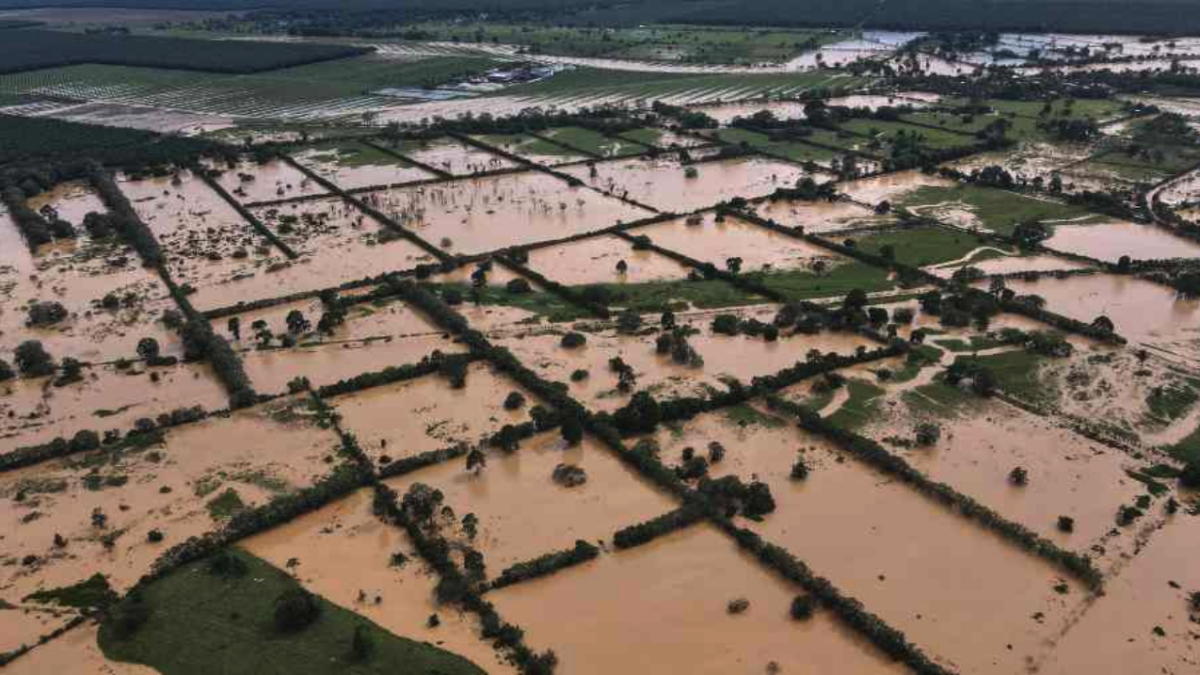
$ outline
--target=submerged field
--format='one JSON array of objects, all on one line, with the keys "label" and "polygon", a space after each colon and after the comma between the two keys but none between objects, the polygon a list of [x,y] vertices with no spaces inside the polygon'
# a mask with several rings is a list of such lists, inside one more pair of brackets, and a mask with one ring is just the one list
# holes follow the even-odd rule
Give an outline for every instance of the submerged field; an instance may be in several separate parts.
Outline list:
[{"label": "submerged field", "polygon": [[[962,70],[975,61],[935,51],[943,35],[662,25],[631,29],[424,21],[403,37],[365,35],[376,52],[250,74],[216,74],[131,64],[64,64],[0,77],[0,105],[27,115],[98,104],[173,110],[204,130],[204,158],[174,135],[145,152],[176,159],[153,162],[99,166],[46,149],[49,172],[9,162],[0,174],[0,665],[17,673],[400,672],[533,675],[638,672],[1000,675],[1126,669],[1181,674],[1193,666],[1200,581],[1188,566],[1200,503],[1200,340],[1192,142],[1181,121],[1116,98],[1007,98],[979,71],[980,94],[912,72],[897,48],[915,39],[925,62]],[[257,19],[237,16],[150,31],[261,30]],[[1004,34],[996,44],[1027,50],[1063,51],[1026,34]],[[1177,133],[1184,150],[1167,153],[1163,134]],[[37,145],[21,138],[19,160],[37,156]],[[1155,55],[1144,43],[1121,39],[1131,53]]]}]

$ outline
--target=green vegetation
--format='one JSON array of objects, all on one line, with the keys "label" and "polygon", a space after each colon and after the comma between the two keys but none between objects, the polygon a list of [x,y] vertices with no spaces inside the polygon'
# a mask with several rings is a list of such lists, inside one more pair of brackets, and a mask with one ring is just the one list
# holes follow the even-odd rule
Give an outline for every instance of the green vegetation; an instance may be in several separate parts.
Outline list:
[{"label": "green vegetation", "polygon": [[110,586],[106,577],[102,574],[97,573],[88,579],[67,587],[38,591],[24,598],[23,602],[28,602],[40,604],[51,604],[83,610],[104,609],[117,600],[117,596]]},{"label": "green vegetation", "polygon": [[873,138],[878,138],[885,141],[891,141],[901,132],[916,134],[922,146],[934,149],[943,149],[974,145],[977,141],[974,137],[946,131],[911,125],[900,122],[895,122],[872,119],[854,119],[839,125],[844,129]]},{"label": "green vegetation", "polygon": [[935,228],[904,229],[872,234],[857,240],[856,244],[860,249],[880,256],[884,247],[889,245],[894,251],[896,261],[905,265],[921,267],[960,259],[983,244],[978,237],[969,233],[958,232],[935,227]]},{"label": "green vegetation", "polygon": [[207,503],[207,508],[211,517],[215,520],[223,520],[229,518],[245,509],[245,505],[240,496],[233,488],[228,488]]},{"label": "green vegetation", "polygon": [[573,159],[584,159],[583,155],[562,146],[537,137],[523,134],[498,134],[480,136],[479,140],[485,143],[508,151],[518,155],[524,155],[560,157],[565,161]]},{"label": "green vegetation", "polygon": [[728,143],[739,144],[743,143],[761,151],[782,156],[794,161],[801,162],[811,161],[820,164],[827,164],[838,155],[829,149],[800,142],[773,141],[763,134],[738,128],[727,128],[717,131],[717,137]]},{"label": "green vegetation", "polygon": [[[262,673],[443,673],[447,675],[481,675],[484,671],[464,659],[430,645],[398,637],[354,613],[316,596],[306,596],[316,602],[316,620],[291,632],[276,628],[277,598],[295,597],[302,589],[292,576],[241,550],[226,554],[237,563],[210,567],[210,560],[188,565],[136,591],[148,617],[129,634],[112,617],[101,624],[98,641],[107,659],[147,665],[166,675],[207,675],[215,671],[231,675],[258,675]],[[370,645],[369,651],[354,648],[363,641]]]},{"label": "green vegetation", "polygon": [[902,393],[901,398],[912,414],[919,416],[927,416],[943,418],[953,417],[961,410],[967,406],[977,404],[980,399],[959,387],[953,386],[939,380],[935,381],[912,390]]},{"label": "green vegetation", "polygon": [[1200,383],[1190,379],[1185,381],[1168,383],[1154,389],[1146,398],[1146,404],[1152,416],[1167,423],[1174,422],[1186,416],[1200,399],[1200,392],[1196,391]]},{"label": "green vegetation", "polygon": [[868,293],[892,290],[895,286],[895,282],[888,279],[889,274],[887,270],[857,261],[850,261],[835,266],[827,272],[820,274],[803,270],[762,273],[755,273],[748,276],[762,283],[770,289],[784,293],[792,300],[807,300],[811,299],[843,296],[853,290],[858,289]]},{"label": "green vegetation", "polygon": [[1093,222],[1104,218],[1076,206],[1026,196],[998,189],[969,185],[951,187],[923,186],[908,194],[899,205],[911,209],[946,203],[959,203],[970,209],[979,220],[983,227],[1002,236],[1011,236],[1017,224],[1030,221],[1071,220],[1075,223]]},{"label": "green vegetation", "polygon": [[770,429],[782,428],[787,426],[787,421],[775,415],[762,412],[757,408],[745,403],[726,408],[722,411],[725,418],[729,423],[742,427],[759,426]]},{"label": "green vegetation", "polygon": [[679,281],[660,281],[631,284],[607,284],[601,285],[611,296],[611,305],[631,309],[639,313],[656,313],[669,309],[676,311],[686,309],[689,305],[698,309],[710,309],[764,303],[767,299],[751,294],[722,280],[708,280],[692,281],[683,280]]},{"label": "green vegetation", "polygon": [[864,425],[879,414],[879,403],[878,399],[886,393],[883,389],[869,382],[856,379],[848,379],[846,385],[849,392],[849,398],[843,405],[828,418],[828,422],[838,427],[849,430],[854,430]]},{"label": "green vegetation", "polygon": [[955,362],[966,361],[986,367],[995,375],[1000,390],[1009,395],[1024,401],[1038,405],[1048,405],[1058,399],[1059,392],[1039,377],[1039,372],[1044,358],[1022,349],[980,357],[968,356],[960,356]]},{"label": "green vegetation", "polygon": [[343,167],[384,166],[392,166],[411,167],[412,165],[397,157],[362,143],[351,141],[342,141],[318,145],[313,148],[318,152],[307,157],[308,160],[323,163],[333,163]]},{"label": "green vegetation", "polygon": [[544,136],[563,144],[592,154],[605,157],[634,155],[644,153],[646,149],[637,144],[619,141],[592,130],[579,127],[564,127],[550,130],[544,133]]},{"label": "green vegetation", "polygon": [[225,41],[218,44],[211,41],[141,36],[117,36],[33,30],[8,31],[0,43],[0,72],[10,73],[88,63],[177,69],[227,73],[252,73],[364,54],[368,51],[360,47],[275,42]]},{"label": "green vegetation", "polygon": [[40,165],[58,162],[77,162],[84,158],[90,158],[110,166],[144,167],[158,164],[185,163],[192,161],[202,154],[220,152],[221,148],[211,141],[173,136],[164,136],[151,132],[133,129],[75,123],[44,117],[23,117],[0,114],[0,164]]},{"label": "green vegetation", "polygon": [[[535,291],[526,293],[514,292],[506,287],[489,285],[477,289],[479,304],[510,307],[527,311],[546,318],[553,322],[562,322],[573,321],[591,316],[586,310],[571,303],[552,293],[540,291]],[[469,303],[474,302],[471,298],[472,287],[464,284],[454,283],[452,284],[432,284],[429,289],[443,295],[448,291],[457,292]]]},{"label": "green vegetation", "polygon": [[1176,444],[1168,447],[1167,450],[1170,454],[1181,462],[1190,463],[1200,462],[1200,427],[1199,427]]}]

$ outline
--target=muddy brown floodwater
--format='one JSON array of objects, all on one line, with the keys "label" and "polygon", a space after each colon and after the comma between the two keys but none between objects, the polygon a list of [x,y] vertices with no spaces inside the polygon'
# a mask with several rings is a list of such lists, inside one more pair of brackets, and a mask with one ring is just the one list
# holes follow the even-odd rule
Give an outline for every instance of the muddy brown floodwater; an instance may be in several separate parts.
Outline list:
[{"label": "muddy brown floodwater", "polygon": [[675,159],[646,159],[599,162],[593,166],[579,165],[564,167],[563,171],[583,180],[590,185],[618,195],[623,195],[661,210],[682,213],[708,207],[737,196],[748,198],[770,194],[780,187],[794,187],[797,181],[808,174],[798,166],[778,161],[759,158],[737,159],[707,162],[692,165],[696,172],[695,177],[689,178],[687,169]]},{"label": "muddy brown floodwater", "polygon": [[[690,269],[677,261],[652,251],[636,251],[628,241],[612,236],[604,236],[531,251],[528,264],[530,268],[548,278],[565,285],[642,283],[666,280],[681,280],[687,278]],[[627,268],[623,271],[618,269],[618,265],[623,262]],[[644,234],[649,230],[636,230],[632,234]]]},{"label": "muddy brown floodwater", "polygon": [[[489,450],[487,466],[477,475],[465,470],[465,459],[445,463],[385,482],[403,496],[412,484],[423,483],[441,490],[458,519],[471,512],[479,519],[478,535],[470,541],[485,557],[488,578],[493,579],[509,566],[555,551],[571,548],[578,539],[594,543],[609,541],[614,533],[627,525],[648,520],[676,508],[677,504],[616,458],[602,443],[587,436],[578,446],[567,446],[558,431],[549,431],[522,442],[519,450],[512,454],[498,449]],[[551,479],[555,468],[561,464],[578,467],[586,473],[586,483],[573,487],[562,486]],[[466,536],[456,531],[455,539]]]},{"label": "muddy brown floodwater", "polygon": [[[435,178],[435,174],[396,158],[388,157],[360,143],[344,141],[314,146],[294,155],[294,159],[346,190],[363,187],[398,184]],[[355,160],[355,153],[371,153],[379,158],[370,162]]]},{"label": "muddy brown floodwater", "polygon": [[1053,237],[1043,243],[1049,248],[1083,255],[1113,263],[1126,255],[1135,260],[1150,260],[1200,257],[1200,243],[1175,235],[1164,229],[1153,225],[1118,221],[1106,223],[1081,225],[1061,224],[1055,225]]},{"label": "muddy brown floodwater", "polygon": [[[1060,580],[1057,570],[935,502],[841,453],[827,442],[802,431],[785,420],[763,419],[744,425],[719,413],[700,416],[684,424],[682,433],[663,431],[657,435],[664,461],[679,462],[683,448],[692,447],[703,454],[711,441],[720,442],[727,450],[726,458],[714,468],[716,475],[737,474],[745,481],[755,477],[769,485],[778,507],[760,523],[743,522],[772,542],[788,549],[855,599],[956,672],[1009,674],[1019,671],[1029,656],[1060,623],[1084,592],[1076,582]],[[790,480],[792,465],[802,456],[811,473],[805,481]],[[1067,583],[1068,595],[1057,595],[1052,586]],[[980,607],[987,607],[988,621],[976,621]]]},{"label": "muddy brown floodwater", "polygon": [[[699,524],[639,547],[602,556],[599,560],[546,577],[489,593],[501,614],[525,628],[529,643],[538,649],[554,648],[563,671],[583,675],[622,672],[658,672],[715,674],[768,672],[772,662],[781,673],[837,672],[852,675],[903,673],[906,669],[883,656],[837,622],[829,613],[820,611],[808,622],[796,622],[789,617],[790,600],[801,591],[765,569],[709,524]],[[728,614],[726,605],[737,598],[749,601],[749,608],[741,614]],[[547,608],[569,608],[573,618],[566,622]]]},{"label": "muddy brown floodwater", "polygon": [[781,200],[762,203],[755,206],[755,210],[759,216],[790,227],[803,226],[806,232],[815,233],[830,233],[850,228],[880,224],[886,220],[879,217],[870,209],[850,201],[828,202],[787,201]]},{"label": "muddy brown floodwater", "polygon": [[[302,400],[281,399],[265,406],[171,429],[164,443],[134,452],[98,453],[49,462],[0,475],[0,520],[7,535],[0,557],[0,597],[31,612],[12,613],[26,626],[14,636],[5,631],[0,649],[9,650],[45,632],[44,609],[24,599],[32,592],[72,585],[101,572],[119,592],[129,587],[150,569],[152,562],[168,547],[213,530],[218,523],[205,504],[228,488],[236,491],[244,504],[263,504],[273,496],[307,486],[330,470],[323,458],[337,447],[337,436],[317,428]],[[160,530],[164,539],[158,543],[147,542],[149,531]],[[107,518],[102,528],[95,524],[96,509]],[[112,547],[103,544],[104,535],[116,535]],[[55,533],[66,539],[65,547],[54,544]]]},{"label": "muddy brown floodwater", "polygon": [[1179,299],[1173,289],[1140,279],[1114,275],[1087,275],[1062,279],[1044,278],[1036,282],[1010,280],[1007,285],[1019,295],[1034,294],[1046,298],[1048,310],[1088,323],[1103,314],[1113,321],[1117,332],[1132,341],[1153,344],[1172,350],[1195,341],[1200,332],[1200,301]]},{"label": "muddy brown floodwater", "polygon": [[533,172],[463,180],[434,185],[393,189],[361,195],[361,198],[432,243],[452,253],[471,254],[487,252],[515,245],[559,239],[646,217],[651,213],[588,189],[567,187],[562,180],[542,173]]},{"label": "muddy brown floodwater", "polygon": [[[475,617],[453,608],[439,607],[433,598],[438,575],[426,567],[403,529],[384,523],[372,513],[370,490],[364,490],[240,543],[244,549],[282,569],[294,559],[298,564],[291,568],[298,581],[311,591],[342,607],[360,614],[399,636],[430,643],[466,658],[495,675],[515,675],[517,669],[497,657],[497,652],[481,638]],[[436,613],[441,624],[433,629],[428,626],[428,618]],[[402,554],[407,562],[398,566],[391,563],[395,554]]]},{"label": "muddy brown floodwater", "polygon": [[711,212],[700,216],[694,216],[637,229],[633,234],[647,236],[657,245],[702,261],[712,263],[722,270],[726,267],[726,261],[736,257],[742,259],[742,271],[749,272],[780,270],[809,269],[818,261],[831,266],[844,262],[845,258],[803,241],[732,216],[719,218]]}]

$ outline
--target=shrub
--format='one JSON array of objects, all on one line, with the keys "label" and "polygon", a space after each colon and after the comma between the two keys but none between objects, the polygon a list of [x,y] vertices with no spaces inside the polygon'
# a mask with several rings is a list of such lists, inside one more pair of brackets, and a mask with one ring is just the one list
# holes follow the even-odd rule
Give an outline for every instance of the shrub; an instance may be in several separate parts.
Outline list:
[{"label": "shrub", "polygon": [[918,446],[931,446],[936,444],[940,438],[941,434],[941,429],[939,425],[927,422],[916,425],[916,442]]},{"label": "shrub", "polygon": [[528,281],[522,278],[516,278],[509,281],[506,285],[506,290],[510,293],[519,295],[531,293],[533,289]]},{"label": "shrub", "polygon": [[16,374],[10,364],[4,359],[0,358],[0,382],[6,381],[14,378]]},{"label": "shrub", "polygon": [[1179,478],[1180,483],[1185,487],[1193,489],[1200,488],[1200,460],[1194,460],[1187,464],[1181,472]]},{"label": "shrub", "polygon": [[570,445],[575,446],[583,440],[584,431],[582,424],[574,417],[568,417],[563,422],[560,432],[564,440]]},{"label": "shrub", "polygon": [[626,310],[621,312],[617,319],[617,331],[624,334],[629,334],[637,332],[642,327],[642,321],[641,317],[636,311],[630,310]]},{"label": "shrub", "polygon": [[516,410],[524,406],[526,402],[525,396],[519,392],[514,391],[508,394],[504,401],[504,408],[511,411]]},{"label": "shrub", "polygon": [[28,314],[27,325],[35,327],[42,327],[54,325],[62,321],[67,318],[68,312],[62,304],[56,301],[48,301],[44,302],[37,302],[30,306],[28,310]]},{"label": "shrub", "polygon": [[590,375],[588,370],[583,369],[575,369],[570,376],[571,381],[576,382],[580,382],[588,379]]},{"label": "shrub", "polygon": [[743,613],[749,609],[750,603],[748,599],[744,598],[737,598],[729,601],[727,604],[727,613],[735,615]]},{"label": "shrub", "polygon": [[15,351],[15,362],[23,377],[42,377],[52,375],[55,371],[55,365],[51,357],[45,350],[41,342],[36,340],[29,340],[20,344]]},{"label": "shrub", "polygon": [[809,475],[810,471],[803,457],[798,457],[792,467],[790,474],[791,480],[805,480]]},{"label": "shrub", "polygon": [[283,632],[297,632],[307,627],[316,621],[320,613],[320,606],[315,596],[301,588],[292,588],[283,592],[275,601],[274,618],[274,623],[277,629]]},{"label": "shrub", "polygon": [[581,333],[575,332],[567,332],[562,338],[560,343],[562,347],[570,349],[579,348],[586,344],[587,340],[586,336]]},{"label": "shrub", "polygon": [[1028,482],[1028,471],[1022,467],[1016,467],[1010,471],[1008,478],[1010,483],[1016,486],[1025,486]]},{"label": "shrub", "polygon": [[450,306],[454,306],[461,305],[464,300],[462,294],[458,289],[448,288],[442,291],[442,299],[444,303]]},{"label": "shrub", "polygon": [[795,597],[791,604],[790,613],[793,619],[800,621],[806,621],[812,617],[815,612],[817,602],[812,596],[806,595],[800,595]]},{"label": "shrub", "polygon": [[1057,527],[1059,531],[1066,533],[1070,533],[1074,531],[1074,526],[1075,522],[1073,518],[1066,516],[1059,516],[1057,520]]},{"label": "shrub", "polygon": [[720,314],[714,318],[711,325],[711,329],[713,333],[735,336],[740,332],[740,322],[737,316],[732,314]]}]

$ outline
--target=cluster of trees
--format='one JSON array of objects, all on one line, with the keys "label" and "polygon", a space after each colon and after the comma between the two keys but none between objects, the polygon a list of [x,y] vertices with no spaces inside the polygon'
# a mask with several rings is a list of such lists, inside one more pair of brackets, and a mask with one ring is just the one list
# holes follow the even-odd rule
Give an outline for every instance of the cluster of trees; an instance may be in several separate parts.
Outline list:
[{"label": "cluster of trees", "polygon": [[354,46],[269,42],[229,41],[216,50],[210,40],[142,36],[114,36],[53,31],[25,30],[6,32],[0,56],[0,73],[11,73],[89,63],[99,64],[243,74],[260,72],[366,54],[373,50]]},{"label": "cluster of trees", "polygon": [[524,632],[518,627],[503,620],[493,605],[482,597],[480,580],[477,574],[464,573],[451,557],[452,545],[442,534],[435,520],[440,504],[437,491],[419,483],[412,485],[401,502],[394,490],[379,482],[375,487],[374,510],[376,515],[403,528],[408,534],[419,554],[437,573],[439,577],[436,594],[440,602],[452,602],[479,616],[482,636],[492,641],[497,648],[506,651],[524,675],[551,675],[557,664],[557,658],[551,650],[540,654],[532,651],[524,642]]},{"label": "cluster of trees", "polygon": [[[23,188],[11,185],[0,191],[0,196],[31,251],[36,252],[39,246],[50,243],[56,239],[73,238],[77,235],[75,228],[68,222],[56,218],[49,222],[41,213],[29,207],[26,201],[30,195]],[[41,191],[39,185],[34,184],[35,193]]]},{"label": "cluster of trees", "polygon": [[549,575],[562,569],[597,558],[601,550],[594,545],[582,540],[577,540],[572,548],[546,554],[532,560],[518,563],[504,570],[488,584],[488,590],[494,590],[527,580]]},{"label": "cluster of trees", "polygon": [[703,509],[696,505],[686,505],[679,508],[646,521],[622,528],[613,535],[613,545],[619,549],[628,549],[647,543],[657,538],[685,528],[698,522],[706,516]]},{"label": "cluster of trees", "polygon": [[154,233],[140,218],[125,195],[116,184],[112,175],[99,164],[94,163],[90,166],[89,177],[92,185],[109,209],[109,223],[114,230],[120,233],[126,242],[138,252],[146,266],[162,269],[166,263],[166,257]]},{"label": "cluster of trees", "polygon": [[436,349],[432,354],[424,357],[417,363],[398,366],[389,366],[380,371],[368,372],[327,385],[320,387],[317,391],[318,396],[323,399],[333,398],[367,389],[405,381],[439,372],[446,355]]},{"label": "cluster of trees", "polygon": [[681,128],[689,130],[715,129],[720,126],[718,121],[704,112],[656,100],[652,104],[651,108],[654,113],[663,117],[669,117],[677,120]]}]

